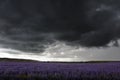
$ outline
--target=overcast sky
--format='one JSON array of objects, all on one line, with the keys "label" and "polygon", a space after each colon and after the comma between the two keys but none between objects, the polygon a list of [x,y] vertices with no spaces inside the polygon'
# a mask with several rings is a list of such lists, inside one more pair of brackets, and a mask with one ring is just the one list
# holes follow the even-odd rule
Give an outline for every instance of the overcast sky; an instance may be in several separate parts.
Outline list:
[{"label": "overcast sky", "polygon": [[119,41],[120,35],[120,4],[119,6],[120,1],[118,0],[110,0],[108,1],[102,0],[52,0],[1,0],[0,3],[0,56],[1,58],[5,57],[10,58],[31,59],[43,61],[79,61],[100,60],[119,60],[120,54],[120,46],[119,48],[120,39]]}]

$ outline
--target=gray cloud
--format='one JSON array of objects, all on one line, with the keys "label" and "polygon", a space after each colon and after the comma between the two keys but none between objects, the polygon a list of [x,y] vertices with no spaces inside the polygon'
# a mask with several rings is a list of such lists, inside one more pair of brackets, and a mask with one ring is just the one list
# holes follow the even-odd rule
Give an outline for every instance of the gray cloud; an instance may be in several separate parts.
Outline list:
[{"label": "gray cloud", "polygon": [[11,48],[23,51],[30,52],[40,52],[44,51],[46,45],[53,43],[56,40],[65,42],[67,44],[88,47],[101,47],[105,46],[112,41],[118,41],[116,40],[120,38],[120,25],[119,23],[120,19],[119,17],[120,7],[118,3],[120,3],[119,0],[112,1],[96,0],[74,0],[76,1],[70,0],[63,0],[65,1],[57,0],[56,1],[50,0],[1,0],[0,3],[0,44],[4,46],[3,47],[7,48]]}]

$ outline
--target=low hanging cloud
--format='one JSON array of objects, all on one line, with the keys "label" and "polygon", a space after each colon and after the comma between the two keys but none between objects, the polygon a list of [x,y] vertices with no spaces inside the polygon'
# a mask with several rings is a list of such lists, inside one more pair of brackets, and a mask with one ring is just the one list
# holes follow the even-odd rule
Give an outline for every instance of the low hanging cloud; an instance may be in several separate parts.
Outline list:
[{"label": "low hanging cloud", "polygon": [[52,1],[54,0],[1,0],[0,3],[0,41],[1,47],[15,49],[27,52],[40,52],[44,51],[46,47],[45,46],[53,43],[57,40],[58,41],[64,42],[69,45],[73,46],[94,47],[101,47],[106,46],[111,42],[115,42],[116,46],[117,44],[118,46],[117,41],[120,37],[120,10],[119,5],[120,1],[118,0],[112,1],[108,1],[100,0],[102,1],[96,0],[74,0],[76,1],[70,0],[63,0],[65,1],[58,0]]}]

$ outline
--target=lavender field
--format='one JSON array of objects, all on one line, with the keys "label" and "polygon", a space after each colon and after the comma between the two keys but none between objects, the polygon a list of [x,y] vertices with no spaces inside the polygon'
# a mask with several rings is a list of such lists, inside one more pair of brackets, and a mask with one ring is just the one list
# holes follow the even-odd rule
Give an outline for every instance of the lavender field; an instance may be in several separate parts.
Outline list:
[{"label": "lavender field", "polygon": [[11,62],[5,61],[1,61],[0,64],[0,80],[120,80],[120,62],[108,62],[92,63],[62,63],[40,62],[14,62],[16,61]]}]

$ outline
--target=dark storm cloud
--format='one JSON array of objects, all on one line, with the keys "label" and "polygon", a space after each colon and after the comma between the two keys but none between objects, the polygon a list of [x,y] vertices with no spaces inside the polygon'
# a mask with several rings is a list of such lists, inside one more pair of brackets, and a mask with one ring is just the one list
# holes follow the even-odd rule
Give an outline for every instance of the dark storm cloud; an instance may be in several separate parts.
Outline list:
[{"label": "dark storm cloud", "polygon": [[111,0],[109,1],[99,0],[52,0],[1,0],[0,3],[0,44],[4,47],[16,49],[24,51],[33,52],[39,52],[44,50],[44,45],[50,44],[51,43],[55,41],[53,40],[59,40],[74,45],[78,45],[89,47],[95,47],[104,46],[108,44],[110,42],[119,39],[120,35],[120,25],[119,23],[120,19],[118,18],[116,13],[120,11],[119,4],[116,4],[120,1],[118,0],[113,1]]}]

